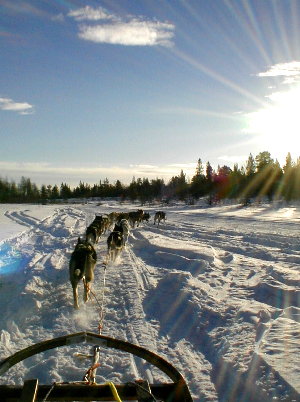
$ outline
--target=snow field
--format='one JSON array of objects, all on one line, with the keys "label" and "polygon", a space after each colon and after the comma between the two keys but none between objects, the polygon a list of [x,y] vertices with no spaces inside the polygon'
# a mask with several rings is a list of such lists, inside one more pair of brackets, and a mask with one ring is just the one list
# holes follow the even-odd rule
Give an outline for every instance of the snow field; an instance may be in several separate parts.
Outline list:
[{"label": "snow field", "polygon": [[[299,274],[300,254],[299,231],[300,210],[299,206],[258,206],[242,208],[236,205],[213,207],[174,205],[164,208],[168,220],[158,226],[153,226],[154,206],[145,208],[152,216],[151,222],[133,229],[126,247],[116,261],[107,266],[105,293],[105,317],[102,333],[140,345],[163,356],[185,376],[195,401],[244,401],[298,400],[300,390],[299,355],[300,341]],[[80,311],[74,310],[68,271],[69,259],[79,236],[84,235],[87,226],[95,216],[113,211],[138,209],[135,205],[111,203],[99,205],[94,204],[52,206],[14,205],[2,205],[1,228],[0,301],[2,308],[0,319],[0,358],[4,358],[25,347],[50,338],[81,331],[97,332],[99,317],[99,307],[94,299],[83,305],[80,287]],[[78,358],[77,353],[91,354],[90,345],[76,345],[49,351],[21,362],[1,377],[1,383],[20,384],[27,378],[38,378],[41,383],[81,380],[91,361]],[[168,381],[165,375],[142,360],[118,351],[102,349],[101,354],[101,366],[97,372],[97,382],[124,382],[144,377],[150,381]],[[101,263],[106,258],[106,233],[96,246],[98,259],[92,288],[98,300],[102,296],[104,268]]]}]

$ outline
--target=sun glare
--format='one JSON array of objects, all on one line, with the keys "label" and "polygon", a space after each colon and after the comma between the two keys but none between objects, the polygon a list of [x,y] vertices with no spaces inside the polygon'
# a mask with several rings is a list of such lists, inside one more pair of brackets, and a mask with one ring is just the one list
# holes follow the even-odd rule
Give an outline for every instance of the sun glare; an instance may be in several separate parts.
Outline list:
[{"label": "sun glare", "polygon": [[259,135],[260,146],[271,153],[274,157],[280,161],[284,160],[289,151],[291,154],[296,153],[296,157],[300,156],[297,153],[300,148],[300,115],[299,111],[300,97],[300,86],[286,92],[276,92],[268,96],[270,103],[265,107],[253,113],[247,114],[248,124],[246,132]]}]

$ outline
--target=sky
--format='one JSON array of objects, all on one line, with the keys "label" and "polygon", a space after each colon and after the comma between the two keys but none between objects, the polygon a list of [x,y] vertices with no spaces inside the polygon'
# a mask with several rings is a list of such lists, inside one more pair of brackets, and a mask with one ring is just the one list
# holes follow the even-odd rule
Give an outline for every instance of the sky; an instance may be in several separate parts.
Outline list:
[{"label": "sky", "polygon": [[0,0],[0,177],[18,181],[22,176],[29,177],[37,184],[78,184],[80,180],[92,184],[108,178],[111,183],[118,179],[129,184],[133,177],[162,178],[166,180],[183,170],[189,178],[193,177],[199,157],[204,165],[209,161],[214,168],[225,165],[232,167],[234,163],[244,166],[251,152],[254,157],[260,152],[267,151],[283,165],[289,151],[295,161],[300,155],[299,116],[298,107],[300,99],[300,2],[293,0],[236,1],[224,0],[102,0],[96,1],[36,0]]}]

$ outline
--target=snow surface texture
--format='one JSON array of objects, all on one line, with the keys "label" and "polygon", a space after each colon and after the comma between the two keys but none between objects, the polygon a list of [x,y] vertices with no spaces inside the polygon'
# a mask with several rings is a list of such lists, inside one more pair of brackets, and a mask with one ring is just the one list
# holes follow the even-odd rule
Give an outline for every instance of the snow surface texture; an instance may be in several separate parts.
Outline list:
[{"label": "snow surface texture", "polygon": [[[299,401],[300,385],[300,321],[299,292],[300,242],[299,237],[300,207],[281,205],[274,206],[260,205],[242,208],[237,205],[226,205],[215,207],[177,205],[144,208],[151,214],[151,221],[132,229],[126,247],[116,261],[108,265],[105,290],[105,316],[102,334],[143,346],[167,359],[184,375],[195,401]],[[97,332],[99,308],[94,299],[85,304],[82,300],[83,288],[79,288],[80,310],[74,310],[68,267],[70,257],[79,236],[83,236],[86,228],[97,215],[118,211],[136,210],[141,206],[106,202],[99,205],[95,203],[54,206],[0,205],[0,309],[0,360],[28,346],[51,338],[82,331]],[[79,359],[78,353],[91,354],[92,345],[80,344],[52,350],[32,357],[13,367],[0,378],[1,384],[22,384],[25,379],[38,378],[41,383],[81,380],[91,363],[90,359]],[[101,363],[96,379],[99,384],[108,381],[118,383],[144,378],[150,382],[171,381],[164,374],[143,360],[122,352],[104,348],[100,355]],[[98,258],[92,289],[100,299],[102,293],[104,269],[101,263],[106,257],[106,232],[96,246]],[[161,209],[167,213],[167,221],[157,226],[153,225],[154,212]]]}]

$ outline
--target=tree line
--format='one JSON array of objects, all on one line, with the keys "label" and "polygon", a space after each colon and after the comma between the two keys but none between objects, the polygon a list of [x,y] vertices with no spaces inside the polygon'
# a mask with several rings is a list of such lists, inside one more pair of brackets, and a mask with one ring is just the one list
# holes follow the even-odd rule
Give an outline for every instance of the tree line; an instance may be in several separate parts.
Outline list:
[{"label": "tree line", "polygon": [[156,200],[163,200],[167,202],[172,199],[184,200],[191,203],[201,197],[206,197],[209,205],[224,199],[237,199],[247,204],[253,199],[261,199],[266,197],[270,202],[274,199],[283,199],[287,201],[300,200],[300,157],[294,162],[289,152],[286,158],[285,164],[282,168],[278,161],[273,159],[267,150],[254,157],[250,154],[245,164],[240,167],[236,163],[233,168],[223,165],[214,170],[208,161],[205,166],[199,157],[193,177],[189,181],[182,169],[178,176],[173,176],[166,184],[163,179],[133,178],[129,185],[123,185],[119,179],[113,185],[107,178],[97,184],[91,185],[80,181],[79,185],[72,189],[66,182],[59,185],[43,185],[39,188],[36,184],[31,182],[30,178],[22,177],[19,183],[0,178],[0,203],[10,203],[55,202],[72,198],[96,198],[117,197],[122,200],[139,201],[143,204]]}]

